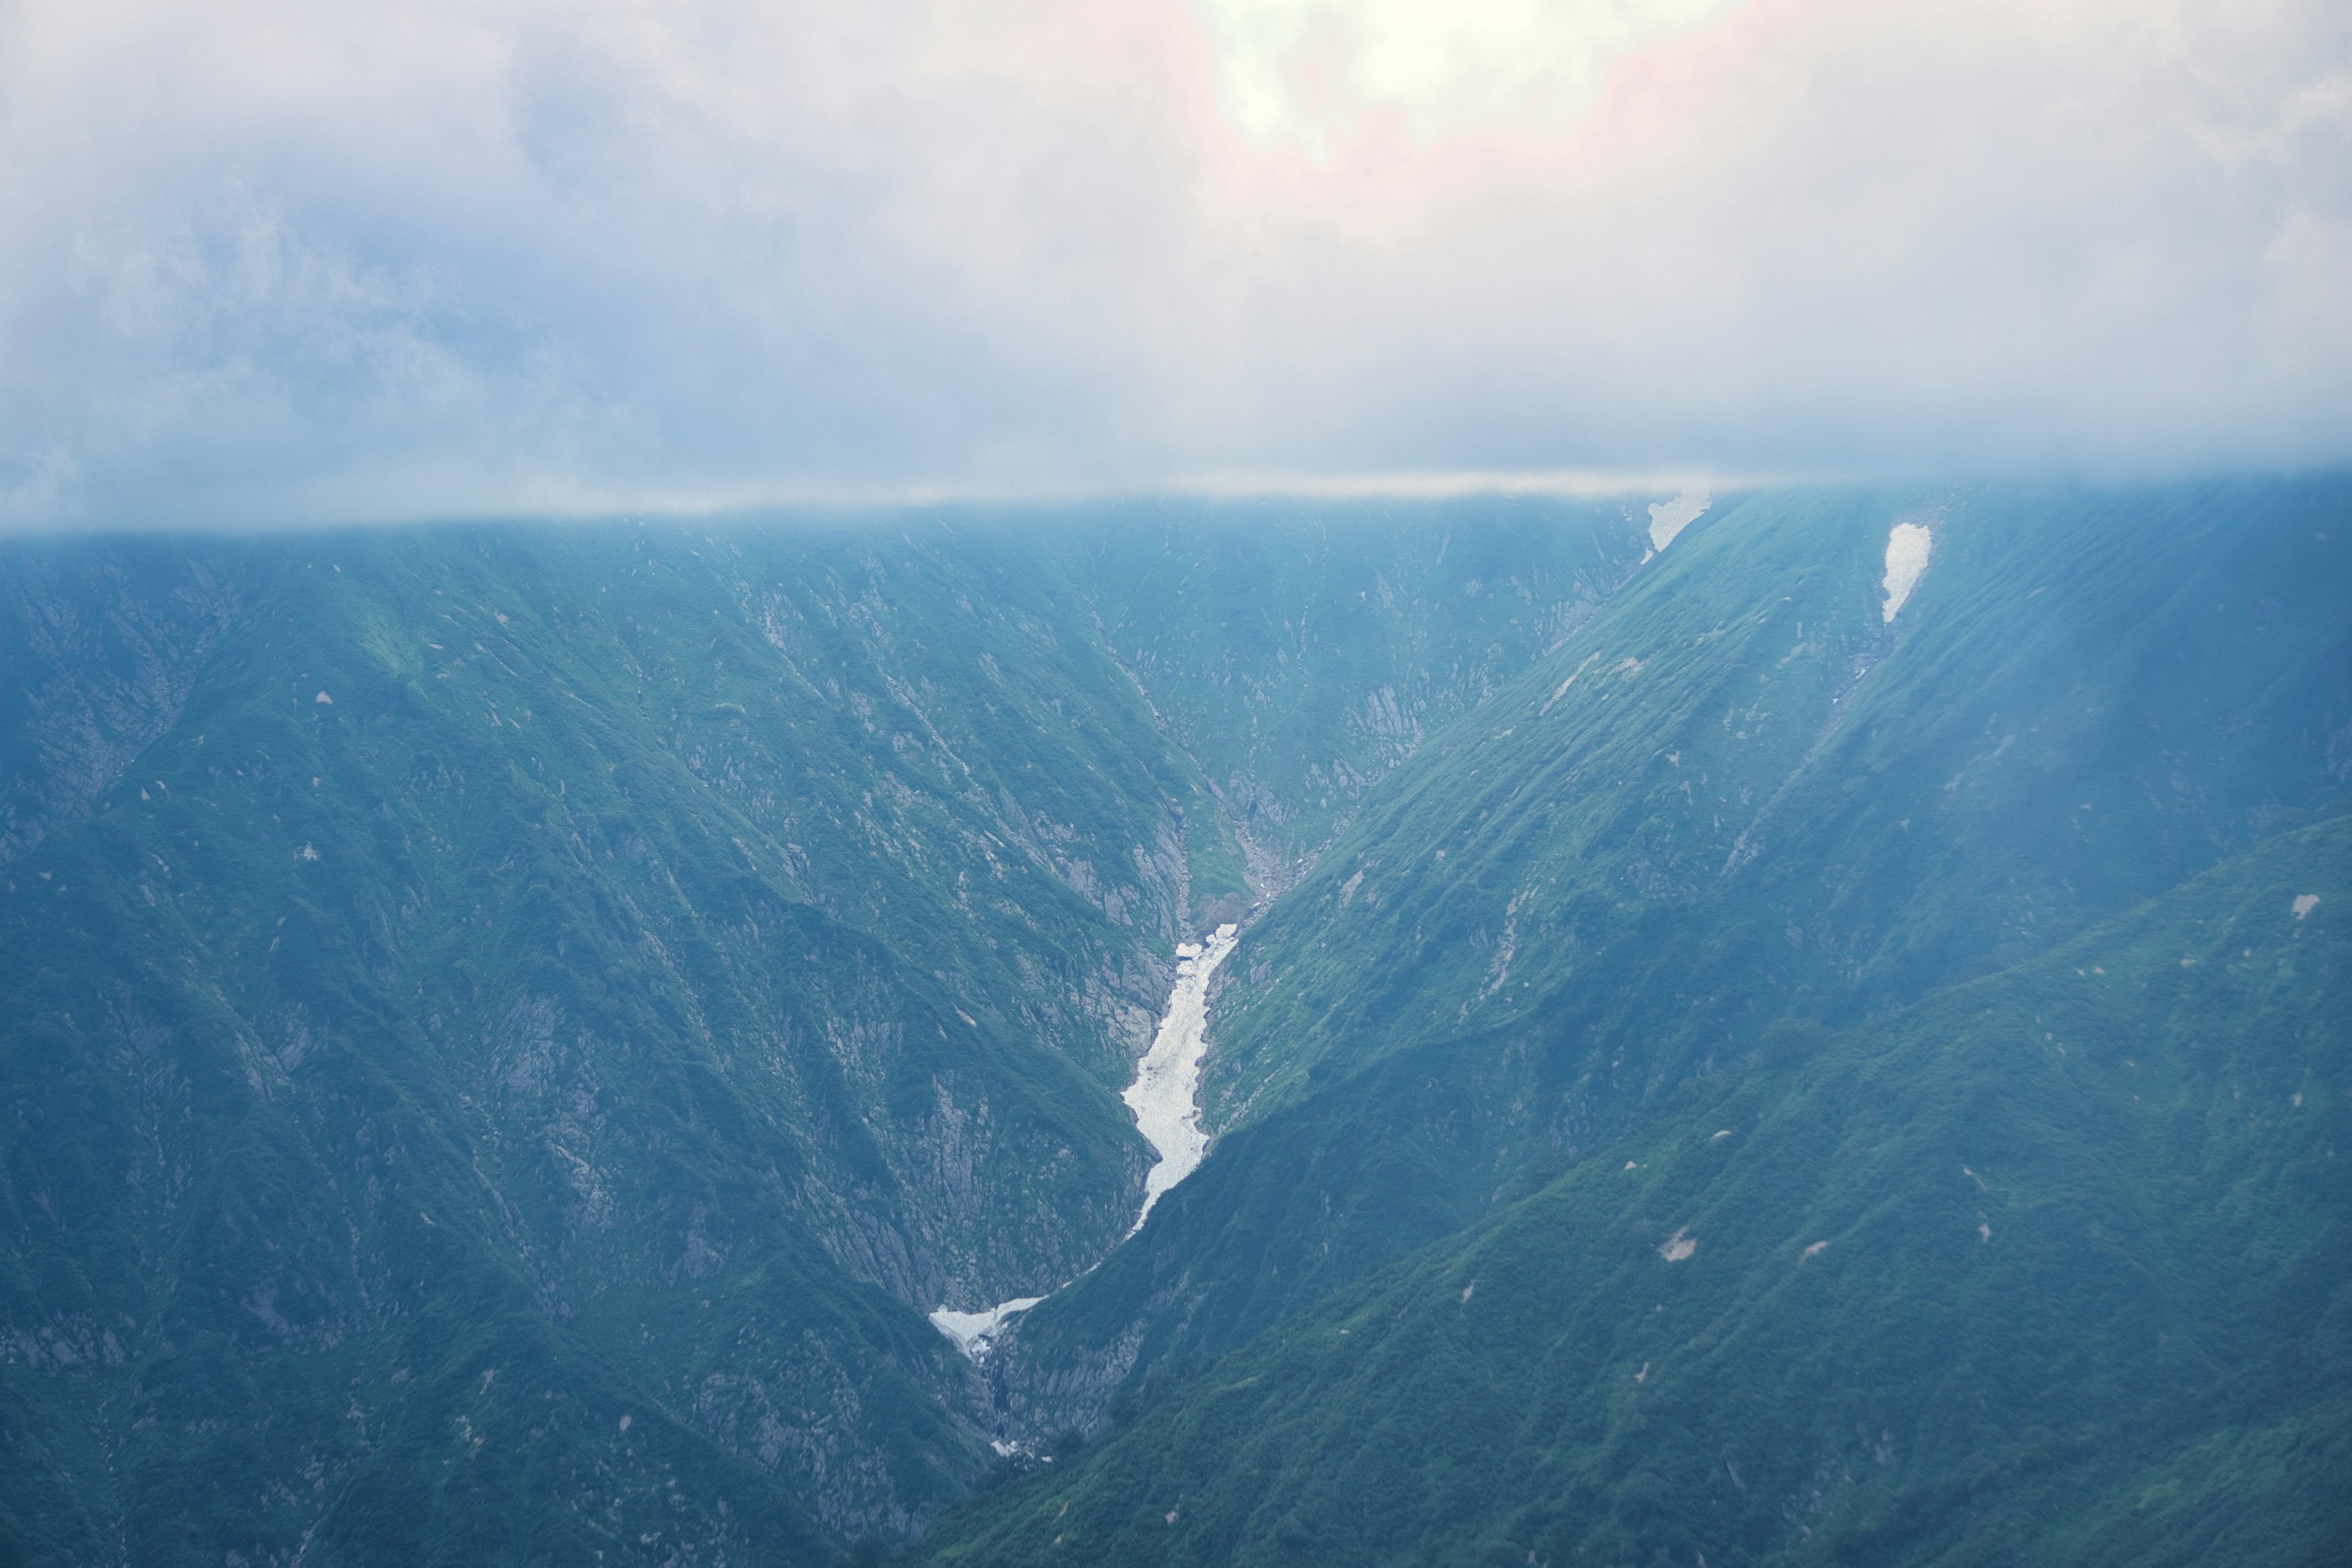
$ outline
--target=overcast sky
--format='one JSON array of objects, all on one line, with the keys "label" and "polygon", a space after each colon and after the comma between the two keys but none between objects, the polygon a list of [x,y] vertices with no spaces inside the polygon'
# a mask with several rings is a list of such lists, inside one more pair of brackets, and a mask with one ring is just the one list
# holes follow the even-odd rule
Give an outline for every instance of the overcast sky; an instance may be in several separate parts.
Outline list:
[{"label": "overcast sky", "polygon": [[734,504],[840,497],[1445,481],[1454,476],[2129,473],[2344,462],[2352,448],[2352,5],[2147,0],[0,0],[0,525],[24,527],[207,524]]}]

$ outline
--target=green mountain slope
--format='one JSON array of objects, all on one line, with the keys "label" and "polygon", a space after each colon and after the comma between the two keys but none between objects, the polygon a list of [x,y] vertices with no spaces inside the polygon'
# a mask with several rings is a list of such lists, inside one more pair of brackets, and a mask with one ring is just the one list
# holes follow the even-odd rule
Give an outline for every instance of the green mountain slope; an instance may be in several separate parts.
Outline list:
[{"label": "green mountain slope", "polygon": [[[1633,1128],[1691,1076],[1737,1068],[1780,1019],[1847,1025],[2041,950],[2343,796],[2352,765],[2352,490],[2332,481],[2122,491],[1809,492],[1759,496],[1696,523],[1553,653],[1386,778],[1313,871],[1255,925],[1223,973],[1206,1097],[1224,1132],[1215,1152],[1131,1247],[1024,1320],[995,1373],[1016,1430],[1037,1436],[1097,1420],[1108,1392],[1161,1358],[1226,1351],[1379,1262],[1450,1232]],[[1890,526],[1917,519],[1937,539],[1927,574],[1892,623],[1880,588]]]},{"label": "green mountain slope", "polygon": [[[1231,760],[1260,724],[1367,777],[1396,737],[1346,721],[1312,731],[1186,690],[1193,666],[1171,656],[1147,683],[1103,640],[1101,605],[1142,525],[1025,527],[963,518],[858,529],[451,530],[225,543],[16,546],[4,574],[0,1060],[9,1117],[0,1156],[0,1540],[28,1562],[550,1560],[819,1560],[848,1538],[908,1532],[985,1463],[988,1390],[921,1314],[1049,1289],[1102,1256],[1133,1216],[1146,1153],[1118,1096],[1166,994],[1173,942],[1247,891],[1245,845],[1155,706],[1196,714],[1186,736],[1291,822],[1308,810]],[[1455,591],[1353,633],[1366,658],[1315,689],[1348,712],[1423,657],[1496,679],[1540,655],[1559,621]],[[1254,614],[1296,626],[1341,579],[1428,577],[1459,520],[1445,510],[1328,544],[1325,519],[1249,524],[1268,559],[1252,577]],[[1539,510],[1520,570],[1568,605],[1595,597],[1631,561],[1632,527],[1618,508]],[[1125,590],[1118,624],[1150,646],[1198,645],[1247,621],[1211,597]],[[1251,637],[1207,666],[1279,697],[1301,643]],[[1160,550],[1216,556],[1227,527],[1211,508],[1160,520]],[[1443,679],[1414,689],[1415,721],[1475,692]]]},{"label": "green mountain slope", "polygon": [[[989,1466],[991,1439],[1035,1442],[1145,1395],[1118,1463],[1192,1487],[1165,1540],[1249,1553],[1337,1541],[1333,1498],[1390,1497],[1395,1548],[1679,1552],[1664,1493],[1734,1465],[1693,1552],[1802,1552],[1806,1527],[1853,1557],[2005,1551],[1969,1510],[2097,1531],[2254,1529],[2203,1471],[2275,1501],[2254,1556],[2286,1557],[2330,1527],[2290,1495],[2338,1439],[2330,1155],[2248,1142],[2216,1097],[2272,1095],[2263,1050],[2344,1038],[2331,970],[2239,973],[2182,921],[2258,919],[2304,849],[2329,876],[2352,760],[2352,488],[2322,480],[2120,491],[1798,492],[1727,499],[1650,561],[1637,505],[1475,502],[1422,508],[1145,506],[721,528],[459,529],[226,542],[13,545],[0,563],[0,1544],[23,1562],[818,1561],[859,1538],[907,1539]],[[1148,1154],[1118,1096],[1165,999],[1178,940],[1261,907],[1214,999],[1212,1156],[1125,1246]],[[2068,1014],[2021,1109],[1960,1045],[2043,1016],[2081,943],[2141,988]],[[1678,1448],[1689,1347],[1718,1332],[1726,1377],[1812,1365],[1835,1397],[1760,1382],[1733,1414],[1755,1447]],[[1930,1373],[1916,1342],[1982,1321],[1983,1425],[1929,1428],[1876,1398]],[[1764,1287],[1781,1222],[1843,1226],[1792,1279],[1861,1281],[1822,1307],[1860,1339],[1851,1377]],[[1940,1216],[1956,1198],[1903,1161],[1958,1152],[1974,1207],[1948,1250],[1916,1259],[1821,1193]],[[2150,1142],[2079,1073],[2122,1032],[2167,1038],[2166,1120]],[[1443,1279],[1455,1318],[1398,1296],[1378,1392],[1314,1335],[1410,1279]],[[1958,1283],[2037,1202],[2098,1225],[2079,1290],[2042,1232],[2018,1271]],[[926,1321],[1076,1278],[974,1366]],[[1301,1402],[1256,1415],[1312,1460],[1230,1447],[1234,1349]],[[1038,1544],[1016,1476],[936,1547],[1025,1552]],[[1496,1329],[1486,1361],[1422,1337],[1539,1298],[1566,1340]],[[2333,952],[2335,884],[2313,881],[2271,938],[2278,955]],[[1444,1380],[1518,1396],[1540,1383],[1572,1437],[1537,1443]],[[1890,621],[1879,581],[1894,523],[1934,531],[1927,573]],[[2102,1329],[2024,1328],[1977,1288],[2033,1291]],[[1645,1291],[1653,1279],[1717,1280],[1699,1319]],[[1613,1359],[1652,1360],[1622,1432]],[[2256,1238],[2224,1276],[2217,1214]],[[2109,1344],[2152,1325],[2165,1349],[2133,1362]],[[1423,1408],[1478,1429],[1414,1436]]]},{"label": "green mountain slope", "polygon": [[[966,1372],[916,1310],[958,1289],[986,1298],[1078,1268],[1123,1229],[1144,1160],[1113,1093],[1159,984],[1145,942],[1176,931],[1184,866],[1132,853],[1175,838],[1168,801],[1182,789],[1129,690],[1024,635],[1015,604],[936,671],[858,624],[860,549],[754,599],[715,568],[697,583],[638,551],[383,538],[257,552],[244,603],[170,728],[73,833],[53,833],[10,866],[6,918],[13,1383],[105,1458],[73,1467],[89,1533],[47,1536],[59,1560],[87,1560],[110,1535],[133,1561],[280,1553],[308,1536],[362,1556],[455,1552],[484,1529],[542,1533],[553,1555],[684,1533],[707,1552],[910,1525],[981,1453],[950,1409]],[[1094,733],[1039,720],[996,754],[918,725],[923,679],[994,684],[982,657],[1015,672],[1021,703],[1090,705]]]},{"label": "green mountain slope", "polygon": [[981,1493],[925,1539],[926,1563],[2162,1563],[2335,1561],[2352,1535],[2343,1477],[2352,1447],[2352,817],[2283,834],[2036,960],[1936,993],[1893,1016],[1822,1040],[1786,1030],[1754,1069],[1688,1084],[1644,1128],[1474,1227],[1365,1279],[1156,1394],[1097,1445]]},{"label": "green mountain slope", "polygon": [[1425,734],[1475,707],[1571,635],[1637,567],[1643,542],[1640,507],[1619,501],[1581,507],[1480,499],[1435,507],[1245,503],[1212,510],[1139,506],[1080,536],[1084,558],[1070,568],[1087,595],[1106,646],[1150,694],[1163,729],[1192,756],[1273,879],[1321,847],[1372,784],[1415,751]]}]

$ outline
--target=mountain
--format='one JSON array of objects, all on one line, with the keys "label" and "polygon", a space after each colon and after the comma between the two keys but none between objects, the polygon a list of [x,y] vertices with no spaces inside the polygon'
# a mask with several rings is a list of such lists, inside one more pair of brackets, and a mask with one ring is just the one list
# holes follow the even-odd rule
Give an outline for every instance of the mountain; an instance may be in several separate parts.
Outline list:
[{"label": "mountain", "polygon": [[[2344,799],[2352,773],[2352,576],[2342,484],[2298,483],[2102,491],[1972,489],[1761,494],[1700,518],[1551,654],[1384,779],[1311,872],[1254,926],[1223,970],[1204,1100],[1223,1139],[1201,1173],[1162,1204],[1139,1241],[1026,1319],[994,1373],[1017,1429],[1037,1436],[1098,1419],[1103,1399],[1160,1362],[1227,1352],[1369,1268],[1450,1233],[1631,1131],[1689,1080],[1741,1072],[1776,1030],[1836,1030],[1912,1005],[1938,987],[2011,966]],[[1926,528],[1928,566],[1890,619],[1884,574],[1891,533]]]},{"label": "mountain", "polygon": [[1249,899],[1432,728],[1524,669],[1634,567],[1641,532],[1624,507],[1474,503],[1402,518],[1157,507],[1059,518],[927,517],[712,528],[467,529],[11,546],[0,613],[0,1075],[10,1110],[0,1175],[0,1538],[18,1562],[823,1559],[850,1539],[909,1533],[989,1460],[989,1391],[923,1315],[1052,1289],[1110,1250],[1134,1216],[1149,1154],[1118,1098],[1167,991],[1175,942]]},{"label": "mountain", "polygon": [[2033,960],[1936,992],[1899,1013],[1824,1038],[1792,1035],[1745,1072],[1692,1079],[1638,1130],[1472,1226],[1328,1297],[1230,1354],[1150,1388],[1099,1441],[997,1482],[925,1539],[921,1561],[943,1563],[2335,1563],[2352,1532],[2352,815],[2282,834]]},{"label": "mountain", "polygon": [[[2328,1484],[2347,1452],[2342,931],[2352,725],[2352,480],[2326,478],[2109,489],[1940,485],[1592,501],[1134,503],[570,527],[477,526],[223,539],[16,542],[0,552],[0,1559],[30,1563],[824,1562],[904,1548],[920,1561],[2009,1561],[2026,1555],[2327,1561],[2348,1530]],[[1191,938],[1242,923],[1210,994],[1206,1160],[1129,1239],[1151,1154],[1121,1100]],[[925,1320],[1040,1295],[973,1359]]]}]

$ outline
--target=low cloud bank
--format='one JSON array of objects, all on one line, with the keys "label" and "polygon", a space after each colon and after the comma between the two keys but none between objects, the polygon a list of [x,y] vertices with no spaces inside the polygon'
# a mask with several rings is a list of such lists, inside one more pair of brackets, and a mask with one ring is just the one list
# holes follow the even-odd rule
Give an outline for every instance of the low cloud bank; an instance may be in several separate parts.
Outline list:
[{"label": "low cloud bank", "polygon": [[33,0],[0,14],[0,520],[22,527],[244,523],[1024,491],[1451,484],[1463,475],[2135,471],[2342,462],[2352,454],[2352,16],[2336,5],[1599,0],[1546,8],[1349,0],[807,5],[439,0],[375,8]]}]

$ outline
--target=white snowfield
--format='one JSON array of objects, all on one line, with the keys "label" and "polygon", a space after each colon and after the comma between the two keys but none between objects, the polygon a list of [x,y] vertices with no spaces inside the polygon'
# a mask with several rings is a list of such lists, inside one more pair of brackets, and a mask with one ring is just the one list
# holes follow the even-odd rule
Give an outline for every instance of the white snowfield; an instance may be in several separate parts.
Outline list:
[{"label": "white snowfield", "polygon": [[1924,574],[1931,552],[1933,535],[1928,526],[1899,521],[1891,528],[1885,552],[1884,622],[1891,624]]},{"label": "white snowfield", "polygon": [[1664,550],[1676,535],[1705,512],[1711,505],[1711,493],[1706,486],[1682,490],[1669,501],[1651,504],[1647,509],[1651,520],[1648,530],[1651,547],[1645,562]]},{"label": "white snowfield", "polygon": [[[1200,1127],[1196,1094],[1206,1043],[1206,994],[1214,971],[1237,945],[1238,926],[1223,923],[1204,943],[1179,943],[1176,983],[1152,1046],[1139,1064],[1136,1079],[1121,1096],[1136,1116],[1139,1129],[1160,1157],[1147,1175],[1144,1202],[1129,1237],[1139,1230],[1159,1198],[1199,1167],[1209,1142]],[[983,1361],[1004,1325],[1045,1299],[1018,1298],[981,1311],[964,1312],[940,1307],[929,1314],[929,1321],[973,1362]]]},{"label": "white snowfield", "polygon": [[1121,1096],[1136,1115],[1139,1130],[1160,1156],[1147,1176],[1143,1205],[1129,1235],[1139,1232],[1160,1197],[1199,1167],[1209,1142],[1200,1127],[1196,1096],[1206,1044],[1206,994],[1213,973],[1237,944],[1237,925],[1223,924],[1194,956],[1180,956],[1176,984],[1151,1047],[1139,1063],[1136,1079]]},{"label": "white snowfield", "polygon": [[929,1320],[968,1356],[976,1362],[983,1358],[997,1332],[1010,1319],[1039,1303],[1043,1297],[1014,1299],[981,1312],[960,1312],[942,1307],[929,1314]]}]

